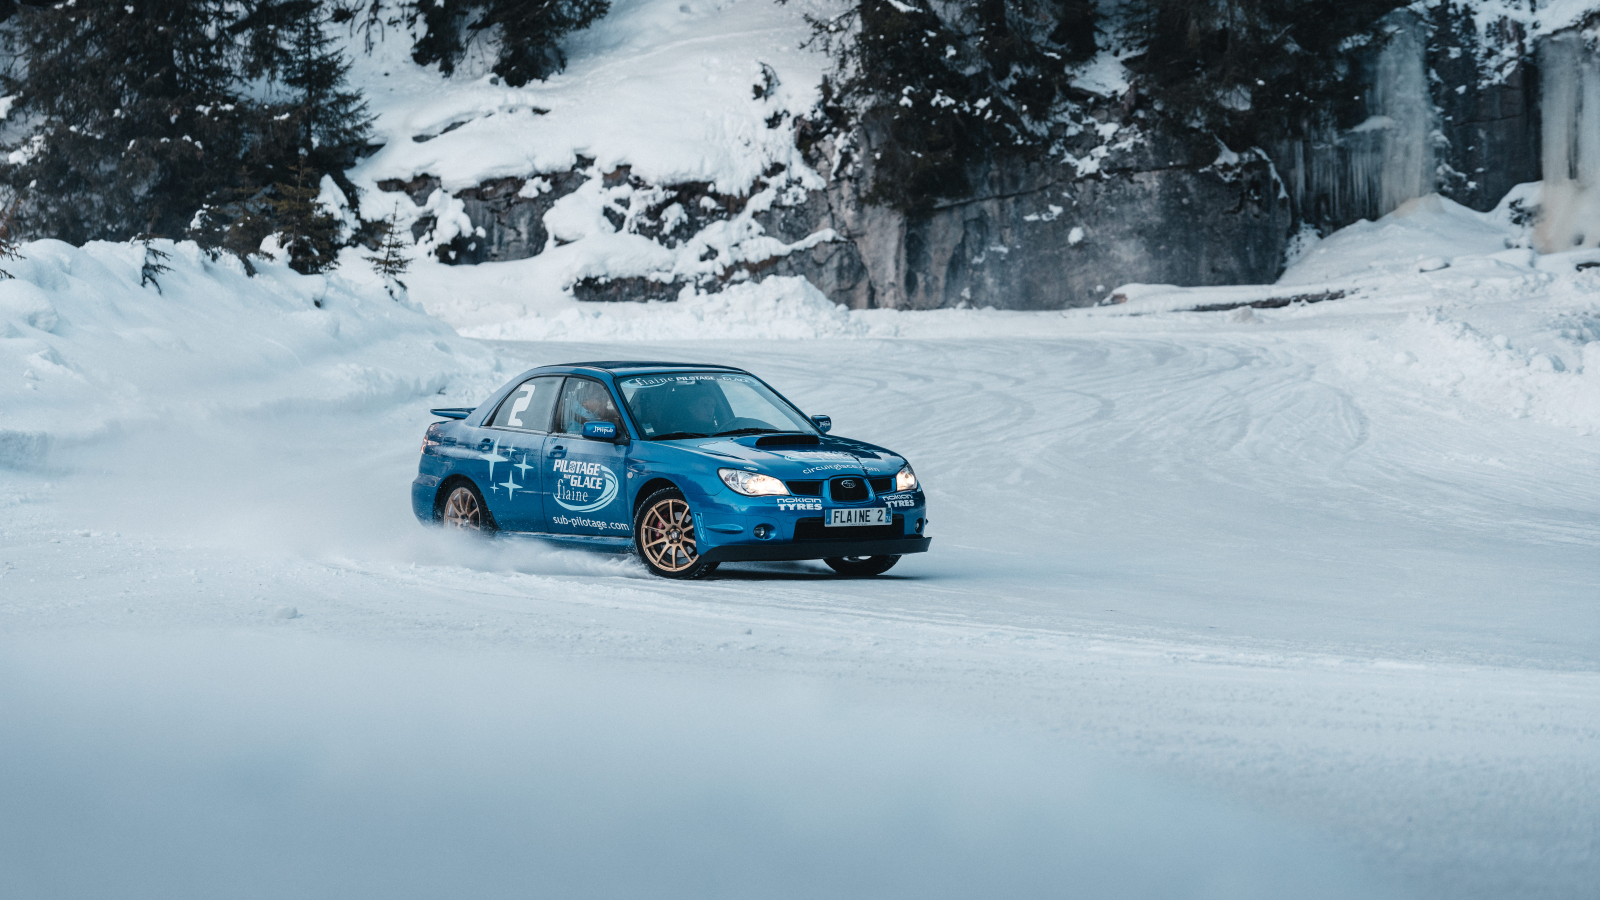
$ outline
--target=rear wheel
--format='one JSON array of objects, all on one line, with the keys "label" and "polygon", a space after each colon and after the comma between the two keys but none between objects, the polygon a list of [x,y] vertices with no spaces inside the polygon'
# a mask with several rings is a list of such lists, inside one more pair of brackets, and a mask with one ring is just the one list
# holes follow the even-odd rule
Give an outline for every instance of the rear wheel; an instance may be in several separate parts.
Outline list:
[{"label": "rear wheel", "polygon": [[654,493],[641,505],[634,524],[635,545],[640,557],[652,573],[666,578],[687,579],[702,577],[715,569],[717,564],[701,561],[691,510],[682,493],[675,489],[667,488]]},{"label": "rear wheel", "polygon": [[458,482],[449,489],[439,507],[438,520],[444,527],[483,534],[489,534],[495,531],[495,526],[480,492],[471,482]]},{"label": "rear wheel", "polygon": [[896,555],[879,555],[881,556],[825,558],[824,562],[838,574],[849,577],[867,577],[879,575],[887,571],[897,563],[900,557]]}]

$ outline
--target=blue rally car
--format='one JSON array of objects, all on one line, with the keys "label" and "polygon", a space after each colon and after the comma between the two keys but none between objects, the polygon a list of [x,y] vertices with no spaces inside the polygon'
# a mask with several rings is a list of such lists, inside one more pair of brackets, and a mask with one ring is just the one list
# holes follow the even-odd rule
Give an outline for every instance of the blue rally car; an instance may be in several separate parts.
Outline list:
[{"label": "blue rally car", "polygon": [[445,420],[429,426],[412,492],[414,512],[425,523],[475,530],[544,533],[623,547],[629,540],[652,573],[671,578],[699,578],[726,561],[822,559],[839,574],[865,576],[886,572],[903,555],[928,550],[926,500],[911,466],[899,455],[871,444],[829,435],[829,416],[807,416],[757,377],[733,367],[676,363],[607,361],[535,368],[516,377],[477,408],[432,409]]}]

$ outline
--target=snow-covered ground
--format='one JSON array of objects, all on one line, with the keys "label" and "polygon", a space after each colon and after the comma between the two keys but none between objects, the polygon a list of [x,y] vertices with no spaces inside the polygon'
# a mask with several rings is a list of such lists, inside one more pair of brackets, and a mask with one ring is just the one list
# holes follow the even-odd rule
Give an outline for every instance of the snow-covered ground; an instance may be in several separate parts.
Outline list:
[{"label": "snow-covered ground", "polygon": [[[840,311],[788,281],[657,306],[546,306],[467,333],[521,340],[473,341],[380,291],[353,268],[324,280],[270,268],[256,280],[176,246],[157,290],[139,284],[139,248],[31,244],[0,296],[0,895],[22,897],[647,896],[1588,897],[1600,869],[1600,269],[1503,250],[1510,228],[1445,204],[1423,204],[1312,246],[1282,286],[1342,285],[1346,298],[1307,306],[1212,313],[1160,312],[1260,290],[1134,288],[1123,306],[1059,313]],[[934,549],[875,580],[838,580],[817,563],[728,566],[704,583],[655,581],[633,560],[508,539],[481,545],[418,527],[406,499],[428,406],[470,404],[524,365],[624,356],[728,362],[749,367],[839,430],[907,453],[931,494]],[[518,264],[414,272],[416,301],[452,321],[473,298],[516,297]]]}]

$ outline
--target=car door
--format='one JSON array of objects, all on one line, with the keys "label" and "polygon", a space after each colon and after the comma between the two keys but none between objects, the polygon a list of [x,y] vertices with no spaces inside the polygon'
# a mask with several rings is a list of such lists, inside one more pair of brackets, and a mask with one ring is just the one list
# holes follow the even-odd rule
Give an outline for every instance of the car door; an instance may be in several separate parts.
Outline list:
[{"label": "car door", "polygon": [[581,434],[584,423],[602,420],[616,425],[619,436],[627,435],[609,388],[597,380],[570,375],[563,386],[556,408],[552,432],[544,441],[543,498],[547,530],[553,533],[623,537],[631,536],[631,522],[623,483],[630,444],[588,439]]},{"label": "car door", "polygon": [[484,454],[489,476],[479,484],[495,521],[501,529],[512,531],[544,531],[546,524],[541,498],[542,482],[540,460],[563,378],[558,375],[531,378],[516,387],[504,399],[479,433],[479,452]]}]

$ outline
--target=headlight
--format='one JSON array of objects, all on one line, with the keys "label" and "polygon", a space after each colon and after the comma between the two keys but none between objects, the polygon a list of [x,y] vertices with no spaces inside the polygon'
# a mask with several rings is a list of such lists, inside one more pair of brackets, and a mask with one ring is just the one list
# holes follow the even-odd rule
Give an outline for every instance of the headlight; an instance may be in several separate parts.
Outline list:
[{"label": "headlight", "polygon": [[742,495],[753,496],[786,495],[790,492],[783,482],[771,476],[743,470],[723,468],[718,470],[719,477],[729,487]]},{"label": "headlight", "polygon": [[895,476],[895,489],[897,492],[914,490],[919,486],[915,473],[909,465],[905,465]]}]

